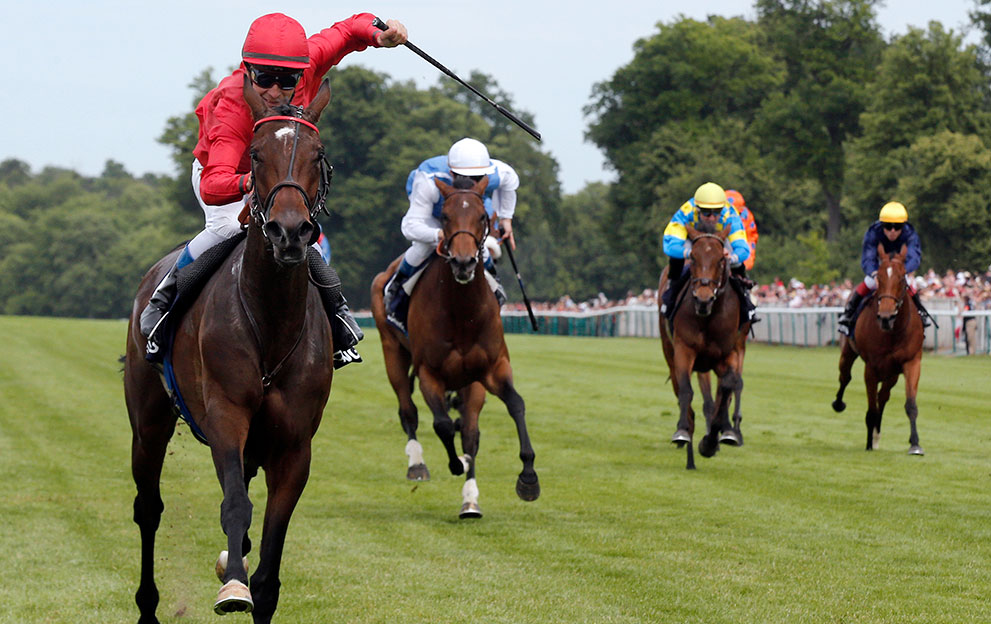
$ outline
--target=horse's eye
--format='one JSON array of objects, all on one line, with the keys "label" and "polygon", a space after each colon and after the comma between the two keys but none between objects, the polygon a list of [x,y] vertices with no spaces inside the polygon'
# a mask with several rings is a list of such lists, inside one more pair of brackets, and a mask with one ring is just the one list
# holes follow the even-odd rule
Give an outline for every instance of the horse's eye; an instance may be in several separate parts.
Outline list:
[{"label": "horse's eye", "polygon": [[441,215],[441,222],[445,224],[449,222],[450,218],[447,214],[443,213]]},{"label": "horse's eye", "polygon": [[260,162],[260,161],[257,150],[253,149],[251,149],[249,154],[252,162]]}]

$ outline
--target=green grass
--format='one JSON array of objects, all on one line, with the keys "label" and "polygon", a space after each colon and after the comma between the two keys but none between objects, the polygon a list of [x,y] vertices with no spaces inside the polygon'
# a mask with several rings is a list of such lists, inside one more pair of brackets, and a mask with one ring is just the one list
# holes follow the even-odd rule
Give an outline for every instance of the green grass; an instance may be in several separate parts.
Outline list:
[{"label": "green grass", "polygon": [[[902,383],[896,387],[883,422],[881,450],[867,454],[862,366],[856,364],[844,414],[833,413],[838,350],[750,346],[745,370],[744,415],[745,448],[724,448],[713,460],[696,457],[698,471],[685,471],[685,453],[667,442],[675,427],[677,408],[657,340],[508,336],[518,389],[524,398],[543,491],[539,501],[524,504],[513,492],[520,466],[515,429],[502,404],[491,396],[483,415],[478,473],[483,520],[458,521],[462,479],[445,473],[446,460],[421,397],[421,439],[434,480],[417,485],[405,481],[405,443],[373,330],[361,349],[367,362],[338,371],[323,425],[315,438],[312,476],[291,524],[283,561],[279,622],[543,623],[736,622],[970,622],[991,620],[991,513],[989,509],[989,357],[924,357],[919,399],[919,430],[926,457],[909,457]],[[125,323],[0,316],[0,622],[98,623],[135,621],[140,539],[131,518],[130,437],[117,358],[123,351]],[[156,552],[162,623],[217,621],[210,608],[218,586],[212,564],[226,542],[219,525],[220,490],[207,452],[182,426],[169,449],[162,486],[166,506]],[[256,515],[251,534],[259,539],[265,487],[260,477],[251,486]]]}]

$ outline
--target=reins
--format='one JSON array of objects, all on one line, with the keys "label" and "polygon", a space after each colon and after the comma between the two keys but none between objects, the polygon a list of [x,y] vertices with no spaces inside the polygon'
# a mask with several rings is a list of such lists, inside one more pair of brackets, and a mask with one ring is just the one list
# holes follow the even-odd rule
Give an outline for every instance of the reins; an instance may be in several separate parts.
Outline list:
[{"label": "reins", "polygon": [[[718,297],[719,293],[726,285],[728,278],[728,267],[724,261],[724,268],[718,281],[707,278],[700,278],[692,277],[690,281],[690,287],[693,298],[697,298],[695,292],[697,287],[702,287],[709,286],[713,288],[713,298]],[[721,246],[724,240],[718,235],[707,233],[702,233],[693,240],[704,238],[713,238],[719,240]]]}]

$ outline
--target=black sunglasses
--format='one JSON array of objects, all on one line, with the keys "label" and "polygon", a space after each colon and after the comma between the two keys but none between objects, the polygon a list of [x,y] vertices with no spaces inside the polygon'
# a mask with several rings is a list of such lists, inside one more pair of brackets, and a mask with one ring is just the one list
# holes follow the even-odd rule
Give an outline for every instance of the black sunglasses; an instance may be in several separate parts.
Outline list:
[{"label": "black sunglasses", "polygon": [[701,216],[707,216],[711,217],[715,216],[718,217],[721,213],[723,209],[705,209],[699,208],[699,212]]},{"label": "black sunglasses", "polygon": [[277,83],[281,89],[291,89],[295,88],[302,76],[302,72],[274,72],[262,70],[254,66],[249,66],[248,69],[251,80],[260,87],[264,89],[270,88]]},{"label": "black sunglasses", "polygon": [[882,227],[886,230],[892,230],[899,231],[903,229],[903,224],[899,223],[884,223]]}]

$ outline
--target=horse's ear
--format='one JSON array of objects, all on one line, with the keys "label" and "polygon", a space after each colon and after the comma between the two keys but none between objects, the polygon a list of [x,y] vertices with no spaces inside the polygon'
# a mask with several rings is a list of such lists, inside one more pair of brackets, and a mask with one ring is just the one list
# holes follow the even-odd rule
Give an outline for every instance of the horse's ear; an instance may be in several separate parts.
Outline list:
[{"label": "horse's ear", "polygon": [[729,227],[724,227],[718,234],[721,239],[725,242],[727,239],[730,233],[730,231]]},{"label": "horse's ear", "polygon": [[330,101],[331,91],[328,79],[324,79],[316,95],[309,105],[304,111],[303,115],[305,119],[314,123],[318,120],[322,111]]},{"label": "horse's ear", "polygon": [[899,251],[898,256],[903,263],[907,256],[907,245],[903,243],[902,247]]},{"label": "horse's ear", "polygon": [[256,121],[264,117],[268,110],[268,108],[259,94],[253,89],[250,78],[247,73],[244,74],[243,93],[244,99],[251,111],[254,119]]},{"label": "horse's ear", "polygon": [[886,257],[883,244],[879,242],[877,249],[878,257],[882,259]]},{"label": "horse's ear", "polygon": [[472,190],[479,194],[483,194],[486,189],[488,185],[488,175],[480,177],[482,178],[479,181],[475,183]]},{"label": "horse's ear", "polygon": [[690,225],[686,225],[685,227],[687,234],[688,239],[694,241],[700,235],[699,231]]},{"label": "horse's ear", "polygon": [[437,187],[441,192],[442,196],[446,198],[455,191],[454,187],[445,183],[444,181],[440,179],[435,177],[434,182]]}]

